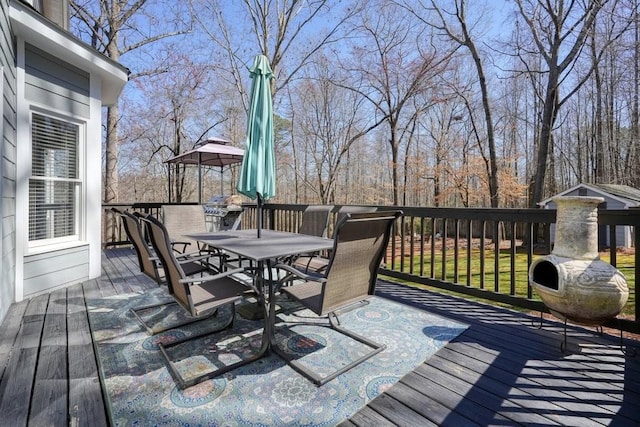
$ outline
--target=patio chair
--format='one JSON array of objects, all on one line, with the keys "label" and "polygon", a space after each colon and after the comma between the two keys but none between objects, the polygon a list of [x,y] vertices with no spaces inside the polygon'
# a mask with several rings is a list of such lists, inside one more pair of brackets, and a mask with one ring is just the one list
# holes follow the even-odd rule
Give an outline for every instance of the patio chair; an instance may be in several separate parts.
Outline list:
[{"label": "patio chair", "polygon": [[161,283],[160,274],[158,270],[159,266],[159,261],[152,252],[152,250],[148,245],[144,238],[138,218],[129,212],[121,211],[117,213],[119,214],[124,230],[136,253],[141,272],[154,279],[157,283]]},{"label": "patio chair", "polygon": [[[184,235],[189,234],[203,232],[207,230],[204,208],[199,205],[162,205],[162,222],[168,231],[173,246],[179,252],[185,253],[188,249],[194,251],[201,251],[197,241],[186,238]],[[177,249],[179,246],[183,246],[181,250]]]},{"label": "patio chair", "polygon": [[[163,281],[160,271],[162,268],[153,248],[149,246],[143,235],[143,227],[137,216],[129,212],[123,211],[119,213],[124,228],[129,240],[134,248],[138,259],[141,271],[142,272],[152,278],[160,285]],[[149,335],[153,335],[161,332],[188,324],[196,320],[190,320],[160,328],[149,325],[138,313],[153,308],[174,304],[177,302],[171,301],[130,308],[131,312],[144,327]],[[181,254],[176,258],[187,276],[204,273],[210,271],[208,265],[201,262],[207,260],[209,256],[195,258],[186,254]]]},{"label": "patio chair", "polygon": [[401,211],[385,211],[372,213],[345,213],[336,229],[333,248],[325,274],[320,277],[307,275],[288,265],[279,266],[305,281],[282,288],[282,292],[320,316],[327,316],[329,323],[317,326],[327,326],[371,348],[366,354],[329,374],[323,376],[304,366],[276,347],[275,351],[288,361],[293,368],[318,385],[322,385],[366,360],[383,350],[384,346],[344,328],[338,320],[338,313],[357,307],[356,303],[365,303],[368,298],[374,294],[378,269],[387,247],[392,226],[395,220],[402,215]]},{"label": "patio chair", "polygon": [[[302,220],[297,233],[321,237],[327,237],[330,215],[334,205],[310,205],[303,211]],[[296,264],[296,268],[306,270],[311,260],[320,255],[319,253],[312,253],[308,254],[300,254],[281,261],[292,265]],[[303,258],[306,262],[296,263],[299,258]],[[278,288],[286,284],[279,280]]]},{"label": "patio chair", "polygon": [[169,291],[179,305],[193,318],[201,319],[211,313],[220,313],[219,308],[227,305],[231,310],[231,314],[228,320],[215,330],[191,336],[168,343],[159,342],[158,346],[172,376],[182,389],[222,374],[247,363],[246,359],[232,364],[226,365],[188,380],[181,375],[167,351],[168,348],[231,328],[235,317],[235,303],[242,299],[247,287],[231,277],[231,275],[245,271],[241,268],[226,271],[212,276],[194,277],[187,277],[181,265],[177,260],[172,248],[168,232],[164,225],[155,218],[145,219],[148,225],[151,242],[163,266]]},{"label": "patio chair", "polygon": [[301,224],[297,233],[315,236],[325,237],[327,234],[329,222],[330,214],[333,208],[333,205],[310,205],[303,211]]},{"label": "patio chair", "polygon": [[[230,262],[236,262],[239,268],[241,260],[223,252],[213,248],[199,244],[196,240],[188,239],[185,235],[190,234],[206,232],[207,228],[205,214],[203,207],[199,205],[162,205],[162,222],[166,228],[171,238],[171,243],[174,249],[182,244],[182,250],[177,252],[186,252],[187,248],[192,248],[194,252],[202,254],[207,253],[215,253],[219,261],[217,268],[221,271],[225,270]],[[239,219],[235,222],[239,225]],[[236,229],[232,227],[229,229]]]},{"label": "patio chair", "polygon": [[[323,272],[327,268],[329,261],[329,256],[320,254],[306,254],[296,258],[292,265],[296,268],[305,272],[306,273],[314,272],[319,273]],[[339,210],[336,216],[335,225],[333,228],[333,233],[334,237],[337,230],[337,225],[348,215],[354,213],[368,213],[377,211],[375,207],[343,206]]]}]

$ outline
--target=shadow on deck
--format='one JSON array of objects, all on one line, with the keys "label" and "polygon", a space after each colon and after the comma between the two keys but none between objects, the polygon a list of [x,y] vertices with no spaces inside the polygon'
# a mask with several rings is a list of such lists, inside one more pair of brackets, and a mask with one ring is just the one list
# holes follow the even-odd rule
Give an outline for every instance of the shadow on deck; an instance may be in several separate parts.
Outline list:
[{"label": "shadow on deck", "polygon": [[[378,291],[380,295],[446,317],[469,324],[468,329],[420,366],[345,422],[343,426],[400,425],[415,426],[444,425],[519,425],[640,426],[640,356],[625,357],[619,347],[619,338],[597,335],[591,330],[570,326],[568,330],[569,353],[560,352],[562,324],[545,320],[542,330],[531,325],[534,318],[521,313],[379,280]],[[26,425],[86,425],[97,426],[109,424],[89,328],[85,302],[88,298],[143,291],[156,286],[153,281],[138,272],[133,254],[129,249],[109,249],[103,253],[103,277],[12,305],[0,331],[0,424],[13,426]],[[626,341],[627,345],[638,349],[638,341]]]}]

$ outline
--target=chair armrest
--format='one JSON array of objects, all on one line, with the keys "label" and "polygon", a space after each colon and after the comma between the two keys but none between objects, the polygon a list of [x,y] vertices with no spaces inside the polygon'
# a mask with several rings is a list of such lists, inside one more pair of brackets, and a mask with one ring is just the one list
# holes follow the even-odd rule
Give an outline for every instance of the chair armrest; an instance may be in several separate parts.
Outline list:
[{"label": "chair armrest", "polygon": [[219,256],[216,254],[211,253],[203,254],[202,254],[198,252],[191,252],[193,253],[181,254],[177,255],[176,258],[177,259],[179,263],[191,262],[195,261],[199,261],[203,260],[208,259],[214,256]]},{"label": "chair armrest", "polygon": [[192,277],[180,279],[180,283],[188,284],[193,283],[197,283],[215,280],[235,274],[239,273],[244,271],[244,268],[236,268],[238,269],[228,270],[215,275],[211,275],[199,277]]},{"label": "chair armrest", "polygon": [[[311,281],[323,283],[326,282],[326,278],[320,276],[307,274],[285,263],[277,263],[272,267],[274,268],[283,270],[289,273],[293,276],[297,277],[306,281]],[[289,278],[289,276],[286,277]]]},{"label": "chair armrest", "polygon": [[[172,247],[176,252],[183,253],[186,251],[187,245],[188,247],[191,243],[190,242],[182,241],[171,241],[171,245]],[[176,249],[175,246],[180,246],[178,245],[183,245],[182,250]]]}]

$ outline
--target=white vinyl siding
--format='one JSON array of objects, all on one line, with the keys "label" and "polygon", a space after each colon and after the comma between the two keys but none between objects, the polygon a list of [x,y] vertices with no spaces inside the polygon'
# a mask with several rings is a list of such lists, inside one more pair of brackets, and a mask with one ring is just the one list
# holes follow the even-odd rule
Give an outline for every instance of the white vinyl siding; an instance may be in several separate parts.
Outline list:
[{"label": "white vinyl siding", "polygon": [[29,183],[29,216],[28,227],[29,245],[33,246],[79,240],[80,236],[80,199],[82,184],[79,173],[80,125],[40,114],[33,113],[31,133],[32,141],[32,171]]}]

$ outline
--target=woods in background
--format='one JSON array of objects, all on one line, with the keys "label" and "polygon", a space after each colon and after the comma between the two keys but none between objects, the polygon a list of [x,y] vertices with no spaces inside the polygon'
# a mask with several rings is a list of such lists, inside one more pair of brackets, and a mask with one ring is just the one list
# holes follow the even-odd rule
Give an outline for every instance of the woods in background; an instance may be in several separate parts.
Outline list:
[{"label": "woods in background", "polygon": [[[580,182],[624,184],[640,188],[640,24],[638,0],[507,0],[503,1],[433,0],[265,0],[172,2],[137,0],[74,0],[74,33],[133,71],[118,108],[110,109],[105,134],[105,202],[167,201],[167,160],[210,136],[224,136],[243,148],[249,84],[248,66],[256,53],[268,56],[276,77],[272,87],[276,118],[276,156],[278,163],[278,193],[275,202],[470,207],[526,207]],[[171,185],[180,201],[195,201],[196,171],[179,168]],[[205,195],[220,192],[220,173],[213,171],[205,176]],[[224,191],[232,194],[235,174],[225,173]]]}]

